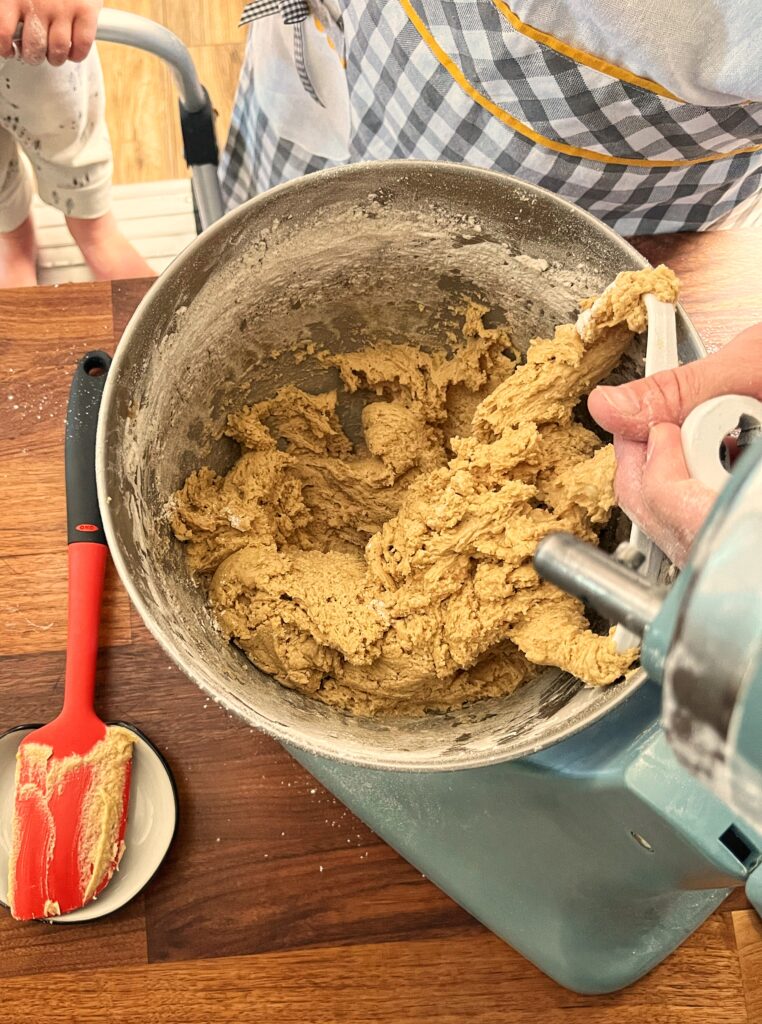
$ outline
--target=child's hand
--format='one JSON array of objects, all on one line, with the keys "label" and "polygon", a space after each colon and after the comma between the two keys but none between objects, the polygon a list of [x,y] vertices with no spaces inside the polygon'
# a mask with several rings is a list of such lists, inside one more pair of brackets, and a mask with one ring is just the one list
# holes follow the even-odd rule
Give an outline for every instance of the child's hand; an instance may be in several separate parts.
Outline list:
[{"label": "child's hand", "polygon": [[91,49],[95,36],[98,15],[103,5],[103,0],[0,0],[0,58],[13,56],[12,40],[20,21],[24,23],[20,50],[22,58],[28,64],[41,64],[46,58],[51,65],[60,66],[67,60],[82,62]]}]

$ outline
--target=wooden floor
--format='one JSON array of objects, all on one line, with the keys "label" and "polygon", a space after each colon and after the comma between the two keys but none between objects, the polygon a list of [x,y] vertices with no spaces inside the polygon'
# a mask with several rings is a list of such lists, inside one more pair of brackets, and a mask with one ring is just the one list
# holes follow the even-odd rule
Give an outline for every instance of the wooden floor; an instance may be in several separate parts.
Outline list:
[{"label": "wooden floor", "polygon": [[[107,114],[114,151],[116,184],[172,179],[186,176],[177,111],[177,96],[168,68],[157,58],[120,45],[99,44],[106,82]],[[245,30],[237,28],[244,0],[106,0],[106,6],[136,13],[164,24],[178,35],[189,48],[202,82],[206,87],[218,113],[217,132],[220,145],[224,144],[244,47]]]}]

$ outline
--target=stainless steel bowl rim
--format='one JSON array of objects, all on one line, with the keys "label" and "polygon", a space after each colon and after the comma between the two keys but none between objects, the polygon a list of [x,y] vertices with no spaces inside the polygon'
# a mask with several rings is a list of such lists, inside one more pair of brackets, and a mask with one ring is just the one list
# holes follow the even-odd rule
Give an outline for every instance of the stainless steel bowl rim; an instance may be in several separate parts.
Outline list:
[{"label": "stainless steel bowl rim", "polygon": [[[475,179],[489,179],[564,207],[592,225],[629,256],[633,268],[648,267],[648,261],[620,236],[590,214],[564,199],[542,188],[497,172],[461,164],[412,160],[395,160],[374,164],[360,163],[331,168],[276,186],[230,211],[191,243],[151,287],[138,306],[124,332],[113,359],[102,399],[96,445],[96,475],[101,512],[112,560],[130,599],[153,636],[175,664],[217,703],[254,726],[284,742],[304,749],[307,753],[342,760],[331,743],[323,744],[318,739],[308,743],[300,741],[288,725],[268,718],[229,693],[222,692],[208,683],[198,665],[178,650],[170,634],[159,626],[133,580],[122,551],[107,493],[107,467],[108,455],[105,425],[112,411],[123,363],[127,360],[132,337],[141,327],[141,314],[154,302],[159,291],[170,291],[184,264],[214,238],[228,233],[236,222],[267,202],[274,196],[310,181],[314,184],[337,176],[368,175],[370,167],[396,170],[401,175],[418,170],[438,174],[454,173]],[[509,758],[499,748],[475,751],[455,765],[442,765],[438,759],[407,764],[405,760],[381,759],[374,755],[351,757],[351,763],[392,770],[428,771],[459,770],[499,763]],[[515,743],[510,758],[527,756],[565,739],[597,721],[624,701],[647,679],[639,670],[626,687],[620,687],[604,707],[587,714],[583,723],[571,722],[550,741]],[[690,322],[681,310],[689,329]]]}]

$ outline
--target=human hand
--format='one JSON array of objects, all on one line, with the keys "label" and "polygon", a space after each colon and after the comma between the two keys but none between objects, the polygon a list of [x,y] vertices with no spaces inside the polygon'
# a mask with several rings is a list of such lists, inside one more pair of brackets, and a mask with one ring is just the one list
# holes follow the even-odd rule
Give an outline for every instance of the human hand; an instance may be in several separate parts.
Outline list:
[{"label": "human hand", "polygon": [[98,16],[103,5],[103,0],[0,0],[0,57],[11,57],[14,53],[12,42],[19,23],[23,22],[22,40],[20,50],[23,61],[33,65],[41,64],[46,58],[51,65],[60,67],[66,60],[83,61],[88,54],[94,41]]},{"label": "human hand", "polygon": [[728,394],[740,394],[762,399],[762,323],[741,333],[720,351],[704,359],[617,387],[598,387],[589,395],[588,406],[591,414],[602,427],[613,434],[617,461],[615,488],[620,506],[677,565],[684,564],[692,542],[717,495],[689,476],[682,450],[680,426],[692,409],[710,398]]}]

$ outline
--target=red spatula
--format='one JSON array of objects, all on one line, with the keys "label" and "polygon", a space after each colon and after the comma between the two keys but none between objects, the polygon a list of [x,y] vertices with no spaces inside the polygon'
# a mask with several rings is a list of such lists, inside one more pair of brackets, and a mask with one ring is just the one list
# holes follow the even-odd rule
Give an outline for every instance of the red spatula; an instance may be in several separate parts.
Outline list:
[{"label": "red spatula", "polygon": [[98,410],[111,358],[105,352],[91,352],[78,364],[72,384],[67,414],[65,448],[69,578],[68,637],[63,709],[54,721],[28,735],[18,749],[12,847],[9,870],[9,892],[12,915],[18,919],[46,918],[82,907],[108,883],[121,858],[127,816],[133,737],[125,728],[109,727],[96,716],[93,705],[100,612],[107,548],[98,506],[95,476],[95,444]]}]

